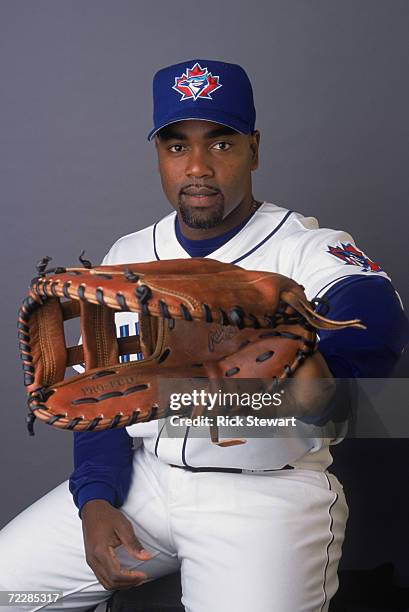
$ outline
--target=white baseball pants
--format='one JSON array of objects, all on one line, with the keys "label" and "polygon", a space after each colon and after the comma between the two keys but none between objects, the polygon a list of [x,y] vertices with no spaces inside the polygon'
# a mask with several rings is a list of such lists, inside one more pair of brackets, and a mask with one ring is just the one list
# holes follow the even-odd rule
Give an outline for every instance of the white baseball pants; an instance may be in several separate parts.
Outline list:
[{"label": "white baseball pants", "polygon": [[[348,512],[342,487],[334,475],[305,469],[281,470],[264,475],[217,473],[194,473],[169,466],[141,447],[134,454],[134,476],[127,500],[121,509],[131,522],[140,541],[154,556],[146,562],[130,558],[122,546],[117,549],[121,564],[127,568],[141,568],[151,580],[181,568],[184,606],[188,612],[296,612],[325,612],[338,585],[337,572]],[[66,481],[22,512],[0,532],[0,590],[62,590],[64,594],[63,606],[55,604],[2,608],[11,612],[21,610],[74,610],[81,612],[108,599],[111,593],[103,588],[85,561],[81,523]]]}]

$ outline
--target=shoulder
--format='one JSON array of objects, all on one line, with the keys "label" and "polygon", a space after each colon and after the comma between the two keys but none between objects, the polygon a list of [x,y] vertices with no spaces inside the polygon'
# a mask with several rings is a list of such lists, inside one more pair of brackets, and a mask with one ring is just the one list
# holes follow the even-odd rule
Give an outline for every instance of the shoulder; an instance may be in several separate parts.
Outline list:
[{"label": "shoulder", "polygon": [[317,218],[313,216],[306,216],[296,211],[289,211],[290,213],[287,223],[287,228],[286,237],[291,241],[295,243],[311,243],[333,237],[340,234],[347,237],[351,240],[353,240],[351,235],[343,229],[329,228],[321,227]]},{"label": "shoulder", "polygon": [[298,212],[284,207],[274,203],[264,202],[257,215],[257,231],[262,227],[268,232],[279,234],[281,240],[285,240],[295,244],[301,240],[307,241],[320,236],[325,232],[332,232],[337,230],[329,230],[320,228],[317,218],[310,216],[305,216]]},{"label": "shoulder", "polygon": [[156,259],[154,241],[157,224],[164,224],[172,214],[170,214],[161,219],[159,222],[152,224],[142,229],[125,235],[116,240],[104,257],[103,264],[110,265],[124,263],[141,262],[152,261]]},{"label": "shoulder", "polygon": [[330,247],[342,242],[348,244],[354,243],[354,239],[349,232],[343,229],[320,227],[318,220],[314,217],[305,217],[299,213],[293,211],[286,236],[287,247],[290,246],[294,249],[294,253],[299,255],[315,253],[317,248],[322,249],[326,252]]},{"label": "shoulder", "polygon": [[146,249],[152,239],[153,226],[150,226],[143,229],[123,236],[116,240],[114,244],[112,245],[104,259],[104,264],[112,264],[130,261],[129,257],[136,258],[135,261],[139,260],[140,256]]},{"label": "shoulder", "polygon": [[369,257],[363,249],[357,244],[352,236],[348,231],[342,229],[320,228],[318,222],[312,223],[312,218],[306,218],[296,212],[293,222],[293,231],[287,236],[287,247],[293,254],[295,266],[318,266],[328,270],[335,266],[353,274],[360,273],[366,275],[373,274],[389,278],[381,265]]},{"label": "shoulder", "polygon": [[390,280],[387,274],[379,263],[369,257],[361,247],[357,245],[354,239],[349,232],[342,229],[336,229],[320,227],[316,217],[306,217],[299,213],[294,211],[284,217],[285,222],[280,232],[280,240],[277,245],[278,271],[292,278],[305,287],[306,293],[310,299],[328,287],[342,279],[357,275],[368,276],[381,276]]},{"label": "shoulder", "polygon": [[280,259],[285,259],[288,265],[294,265],[300,258],[324,252],[331,246],[340,242],[353,243],[353,238],[349,233],[343,230],[326,228],[321,228],[316,217],[304,215],[296,211],[290,210],[276,204],[265,202],[260,210],[254,225],[254,231],[257,236],[264,239],[260,242],[265,243],[265,248],[269,249],[273,242],[275,252],[280,254]]}]

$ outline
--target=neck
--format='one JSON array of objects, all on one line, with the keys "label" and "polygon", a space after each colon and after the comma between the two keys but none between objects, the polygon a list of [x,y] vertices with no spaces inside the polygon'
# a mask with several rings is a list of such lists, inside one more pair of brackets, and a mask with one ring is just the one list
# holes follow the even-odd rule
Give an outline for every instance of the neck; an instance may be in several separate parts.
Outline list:
[{"label": "neck", "polygon": [[244,200],[233,210],[227,215],[219,225],[209,229],[200,229],[192,228],[185,224],[179,211],[177,212],[180,229],[183,235],[190,240],[203,240],[216,237],[223,234],[237,226],[254,213],[261,204],[261,202],[257,201],[251,195],[249,199]]}]

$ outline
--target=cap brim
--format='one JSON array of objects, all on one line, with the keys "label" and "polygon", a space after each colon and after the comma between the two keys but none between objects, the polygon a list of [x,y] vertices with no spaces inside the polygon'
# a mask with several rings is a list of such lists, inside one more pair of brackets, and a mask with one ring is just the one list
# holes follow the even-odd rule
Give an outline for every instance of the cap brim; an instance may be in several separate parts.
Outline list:
[{"label": "cap brim", "polygon": [[243,134],[247,134],[251,132],[251,128],[241,120],[231,115],[229,115],[220,111],[213,111],[207,110],[207,112],[203,114],[203,109],[198,109],[198,112],[181,113],[170,118],[169,118],[159,126],[152,129],[148,136],[148,141],[151,141],[154,136],[163,128],[173,123],[190,120],[199,120],[211,122],[223,125]]}]

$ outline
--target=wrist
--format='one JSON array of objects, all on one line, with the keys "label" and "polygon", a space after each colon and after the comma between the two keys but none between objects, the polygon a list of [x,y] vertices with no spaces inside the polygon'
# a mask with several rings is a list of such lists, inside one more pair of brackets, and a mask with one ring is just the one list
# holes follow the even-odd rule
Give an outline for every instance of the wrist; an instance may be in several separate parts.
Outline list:
[{"label": "wrist", "polygon": [[95,512],[108,507],[115,508],[108,500],[104,499],[92,499],[85,502],[81,508],[79,514],[81,519],[84,519],[88,515]]}]

